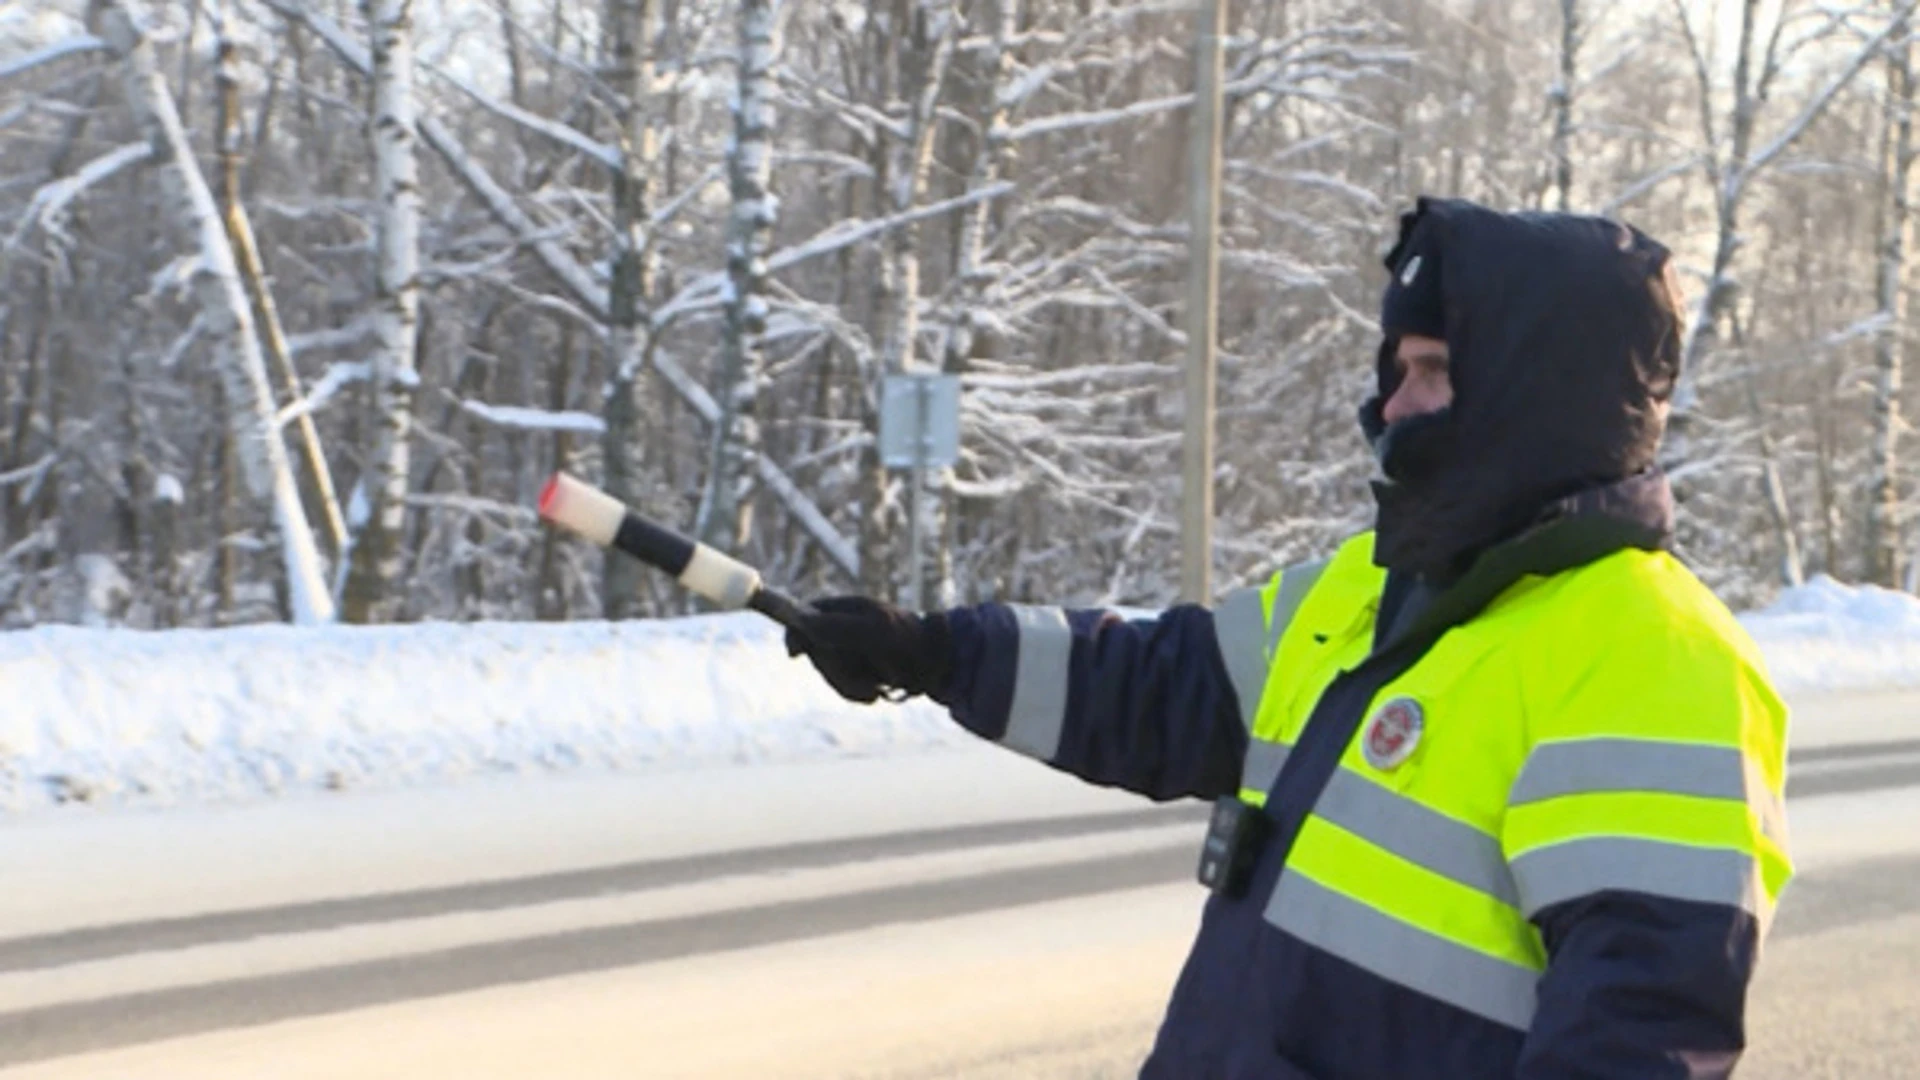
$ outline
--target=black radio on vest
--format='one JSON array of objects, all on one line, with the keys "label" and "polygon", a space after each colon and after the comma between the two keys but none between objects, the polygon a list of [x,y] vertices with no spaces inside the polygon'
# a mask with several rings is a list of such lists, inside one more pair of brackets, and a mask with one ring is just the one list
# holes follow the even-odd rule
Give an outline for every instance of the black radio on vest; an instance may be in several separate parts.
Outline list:
[{"label": "black radio on vest", "polygon": [[1230,897],[1238,897],[1246,892],[1261,851],[1271,832],[1271,821],[1261,809],[1232,796],[1216,800],[1203,846],[1197,875],[1200,882],[1214,892]]}]

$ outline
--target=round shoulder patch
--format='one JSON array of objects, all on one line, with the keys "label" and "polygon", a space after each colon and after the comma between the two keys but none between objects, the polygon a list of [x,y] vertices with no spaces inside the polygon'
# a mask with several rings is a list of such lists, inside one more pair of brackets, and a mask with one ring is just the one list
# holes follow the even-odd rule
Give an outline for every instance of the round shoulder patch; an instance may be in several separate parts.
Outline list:
[{"label": "round shoulder patch", "polygon": [[1363,755],[1368,764],[1381,771],[1391,771],[1406,761],[1417,747],[1423,732],[1424,716],[1420,704],[1412,698],[1403,697],[1391,700],[1379,709],[1369,723],[1363,735],[1362,746]]}]

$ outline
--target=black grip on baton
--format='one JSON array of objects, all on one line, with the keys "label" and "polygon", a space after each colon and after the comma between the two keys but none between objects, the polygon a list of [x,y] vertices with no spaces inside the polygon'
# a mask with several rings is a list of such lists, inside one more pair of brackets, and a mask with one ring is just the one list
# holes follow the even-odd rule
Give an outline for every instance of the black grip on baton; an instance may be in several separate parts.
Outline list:
[{"label": "black grip on baton", "polygon": [[629,509],[618,526],[612,546],[623,552],[676,577],[685,571],[693,556],[696,547],[693,541]]},{"label": "black grip on baton", "polygon": [[778,590],[763,585],[748,601],[747,606],[791,629],[803,630],[805,620],[816,612],[811,605],[799,601]]}]

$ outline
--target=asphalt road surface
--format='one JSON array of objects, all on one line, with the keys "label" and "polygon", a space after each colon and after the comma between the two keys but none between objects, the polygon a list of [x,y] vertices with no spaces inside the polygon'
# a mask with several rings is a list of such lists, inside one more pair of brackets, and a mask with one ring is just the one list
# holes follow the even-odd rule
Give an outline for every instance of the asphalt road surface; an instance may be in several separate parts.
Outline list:
[{"label": "asphalt road surface", "polygon": [[[490,830],[498,849],[475,854],[428,839],[396,851],[356,889],[351,859],[326,848],[325,833],[279,834],[300,868],[263,887],[258,862],[224,820],[150,815],[92,823],[70,835],[92,839],[71,854],[90,871],[38,881],[29,907],[0,905],[0,1078],[187,1077],[612,1077],[1119,1078],[1133,1075],[1192,931],[1202,895],[1190,882],[1202,810],[1106,800],[1026,815],[919,821],[906,828],[792,839],[768,818],[769,844],[753,844],[753,823],[728,832],[725,807],[690,814],[670,832],[697,836],[705,822],[729,838],[715,849],[547,866],[526,851],[621,828],[597,807],[563,829],[546,820]],[[1789,800],[1800,873],[1783,906],[1754,993],[1745,1076],[1761,1080],[1920,1077],[1920,737],[1920,695],[1802,701]],[[959,802],[992,797],[976,772],[941,783],[937,769],[916,783],[923,798]],[[371,826],[363,808],[351,828],[393,835],[436,827],[423,812],[385,814]],[[0,869],[49,861],[0,834]],[[194,834],[220,857],[166,838]],[[341,852],[380,846],[341,839]]]}]

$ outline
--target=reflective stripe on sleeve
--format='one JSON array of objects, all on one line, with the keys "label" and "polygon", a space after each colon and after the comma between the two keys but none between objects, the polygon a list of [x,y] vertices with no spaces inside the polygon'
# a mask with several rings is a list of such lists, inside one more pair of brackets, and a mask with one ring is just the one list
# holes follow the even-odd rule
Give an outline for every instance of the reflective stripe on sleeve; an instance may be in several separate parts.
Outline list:
[{"label": "reflective stripe on sleeve", "polygon": [[1392,917],[1289,869],[1283,872],[1266,909],[1265,918],[1274,927],[1391,982],[1517,1030],[1527,1030],[1534,1013],[1539,972],[1450,941]]},{"label": "reflective stripe on sleeve", "polygon": [[1614,791],[1640,791],[1743,800],[1748,792],[1741,750],[1731,746],[1680,743],[1657,740],[1606,737],[1543,743],[1534,748],[1509,794],[1509,805],[1516,806],[1566,795]]},{"label": "reflective stripe on sleeve", "polygon": [[1647,793],[1713,798],[1747,803],[1763,835],[1784,846],[1788,835],[1784,799],[1768,785],[1757,764],[1737,747],[1622,737],[1598,737],[1543,743],[1534,748],[1509,794],[1509,807],[1519,807],[1567,796],[1606,794]]},{"label": "reflective stripe on sleeve", "polygon": [[1262,690],[1268,672],[1270,652],[1266,646],[1267,631],[1264,622],[1262,589],[1258,587],[1236,589],[1224,598],[1214,613],[1215,634],[1221,656],[1234,689],[1242,725],[1250,733],[1253,729]]},{"label": "reflective stripe on sleeve", "polygon": [[[1242,723],[1249,734],[1253,733],[1261,699],[1279,641],[1311,589],[1327,566],[1326,561],[1288,567],[1266,586],[1240,588],[1227,594],[1215,610],[1214,623],[1219,650],[1235,692]],[[1267,600],[1267,592],[1274,593],[1270,605]]]},{"label": "reflective stripe on sleeve", "polygon": [[1061,608],[1011,605],[1020,630],[1014,684],[1007,726],[999,744],[1044,761],[1051,761],[1058,752],[1067,702],[1072,633],[1066,614]]},{"label": "reflective stripe on sleeve", "polygon": [[1391,791],[1347,769],[1337,769],[1314,809],[1315,815],[1400,858],[1517,908],[1520,897],[1498,838]]},{"label": "reflective stripe on sleeve", "polygon": [[1535,849],[1512,859],[1511,868],[1520,893],[1522,913],[1530,918],[1547,907],[1605,890],[1625,890],[1674,899],[1739,907],[1758,917],[1763,925],[1770,920],[1772,904],[1767,899],[1753,856],[1734,849],[1699,847],[1638,838],[1607,836],[1572,840]]}]

